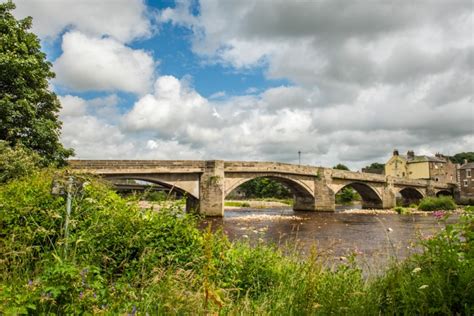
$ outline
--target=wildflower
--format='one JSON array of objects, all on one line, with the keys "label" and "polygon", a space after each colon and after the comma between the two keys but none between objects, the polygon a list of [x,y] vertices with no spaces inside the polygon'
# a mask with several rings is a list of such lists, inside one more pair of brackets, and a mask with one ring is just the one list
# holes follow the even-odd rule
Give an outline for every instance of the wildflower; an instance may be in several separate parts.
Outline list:
[{"label": "wildflower", "polygon": [[419,287],[420,290],[428,288],[428,285],[423,285]]},{"label": "wildflower", "polygon": [[79,294],[79,298],[82,299],[83,298],[83,294],[82,290]]},{"label": "wildflower", "polygon": [[445,215],[446,214],[442,211],[435,211],[434,213],[433,211],[433,216],[438,220],[442,219]]},{"label": "wildflower", "polygon": [[33,281],[30,279],[28,282],[28,286],[32,286],[33,285]]},{"label": "wildflower", "polygon": [[417,268],[413,269],[412,273],[417,273],[422,270],[421,269],[420,267],[419,267],[415,267]]}]

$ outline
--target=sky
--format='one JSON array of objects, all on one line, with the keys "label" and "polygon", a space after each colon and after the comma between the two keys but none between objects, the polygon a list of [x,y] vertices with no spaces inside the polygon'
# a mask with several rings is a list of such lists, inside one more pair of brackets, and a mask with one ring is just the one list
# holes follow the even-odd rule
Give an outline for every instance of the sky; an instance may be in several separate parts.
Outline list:
[{"label": "sky", "polygon": [[207,159],[272,161],[297,163],[301,151],[301,163],[329,167],[341,162],[356,171],[373,162],[386,162],[396,147],[402,153],[413,149],[416,154],[455,153],[474,150],[474,37],[474,1],[406,0],[357,1],[353,0],[290,1],[286,0],[159,0],[16,0],[15,17],[33,16],[33,32],[40,37],[42,47],[56,74],[50,85],[61,101],[62,143],[75,150],[76,159]]}]

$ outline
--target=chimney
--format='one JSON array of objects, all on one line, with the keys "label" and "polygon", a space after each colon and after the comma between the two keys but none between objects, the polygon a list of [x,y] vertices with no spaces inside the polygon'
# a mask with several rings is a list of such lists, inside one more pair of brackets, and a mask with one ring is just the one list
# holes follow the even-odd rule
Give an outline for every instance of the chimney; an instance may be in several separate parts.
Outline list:
[{"label": "chimney", "polygon": [[394,149],[393,154],[393,156],[398,156],[399,155],[399,151],[396,149]]},{"label": "chimney", "polygon": [[464,158],[463,163],[462,165],[466,165],[468,162],[466,158],[465,160]]},{"label": "chimney", "polygon": [[407,153],[408,160],[409,159],[414,159],[415,155],[413,150],[409,150]]}]

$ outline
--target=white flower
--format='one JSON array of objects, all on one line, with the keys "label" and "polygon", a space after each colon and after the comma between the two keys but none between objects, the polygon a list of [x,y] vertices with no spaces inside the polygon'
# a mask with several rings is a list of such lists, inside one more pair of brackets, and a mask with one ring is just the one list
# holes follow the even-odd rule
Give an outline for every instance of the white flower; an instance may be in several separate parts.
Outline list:
[{"label": "white flower", "polygon": [[420,267],[415,267],[417,268],[413,269],[412,273],[416,273],[422,270],[421,269]]},{"label": "white flower", "polygon": [[428,288],[428,285],[423,285],[419,287],[420,291],[422,289],[424,289]]}]

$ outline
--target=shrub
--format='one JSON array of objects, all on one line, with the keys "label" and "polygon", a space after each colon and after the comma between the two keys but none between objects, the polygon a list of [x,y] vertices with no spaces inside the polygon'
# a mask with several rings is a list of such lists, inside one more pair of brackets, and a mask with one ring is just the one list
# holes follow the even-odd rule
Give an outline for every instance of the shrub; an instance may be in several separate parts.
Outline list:
[{"label": "shrub", "polygon": [[426,197],[421,200],[418,206],[418,209],[425,211],[446,210],[452,210],[456,209],[457,206],[452,198],[448,196],[442,196],[438,197]]},{"label": "shrub", "polygon": [[36,153],[21,145],[18,145],[14,147],[10,147],[8,143],[4,141],[0,141],[0,184],[16,178],[19,178],[23,176],[29,175],[38,170],[40,163],[40,158]]},{"label": "shrub", "polygon": [[411,211],[409,209],[402,207],[398,206],[393,209],[399,214],[404,215],[412,214],[411,213]]}]

